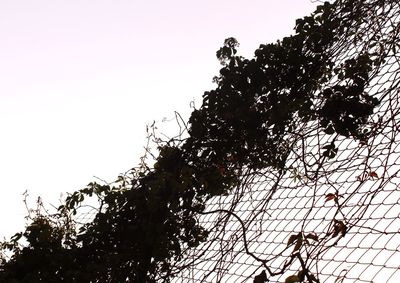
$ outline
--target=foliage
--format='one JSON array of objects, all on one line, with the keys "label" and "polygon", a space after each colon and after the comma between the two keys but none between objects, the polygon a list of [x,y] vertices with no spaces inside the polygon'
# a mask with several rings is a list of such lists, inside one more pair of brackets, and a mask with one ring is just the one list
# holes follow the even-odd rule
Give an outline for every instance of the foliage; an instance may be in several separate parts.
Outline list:
[{"label": "foliage", "polygon": [[[174,262],[179,260],[186,249],[196,246],[207,239],[208,232],[199,225],[198,216],[205,211],[205,203],[212,197],[230,193],[240,182],[241,172],[245,169],[254,170],[267,167],[283,170],[292,145],[289,134],[296,133],[298,119],[306,123],[316,120],[328,135],[341,135],[364,141],[368,140],[369,131],[365,127],[366,122],[379,102],[364,91],[370,74],[381,59],[377,54],[366,52],[348,60],[343,66],[337,66],[331,60],[330,48],[347,29],[346,22],[334,13],[334,5],[326,3],[317,8],[315,13],[296,22],[296,34],[275,43],[262,45],[255,52],[254,58],[246,59],[237,55],[238,42],[233,38],[228,38],[216,54],[222,65],[219,76],[215,78],[217,88],[204,93],[202,106],[193,112],[189,120],[188,137],[177,142],[169,141],[158,145],[159,154],[153,167],[144,166],[131,172],[131,177],[120,177],[116,183],[103,185],[92,183],[85,188],[70,195],[54,215],[36,214],[23,233],[17,234],[9,241],[2,244],[3,250],[12,250],[11,258],[3,257],[0,269],[0,282],[51,282],[55,281],[82,282],[168,282],[174,276]],[[78,209],[86,199],[94,196],[99,200],[99,208],[94,220],[77,228],[73,219]],[[314,237],[298,234],[289,240],[288,246],[294,244],[296,252],[305,241]],[[306,278],[312,281],[312,274],[304,273],[287,278],[287,282],[297,282]],[[327,147],[326,157],[334,158],[337,151],[333,145]],[[345,233],[345,227],[338,222],[334,228],[333,234]],[[338,78],[334,87],[325,84],[334,77]],[[352,19],[357,19],[359,15],[355,11]]]},{"label": "foliage", "polygon": [[[379,100],[368,95],[364,90],[374,63],[379,64],[379,56],[366,53],[348,60],[343,66],[335,66],[329,49],[347,29],[334,14],[330,3],[324,3],[312,16],[296,21],[296,34],[273,44],[262,45],[256,50],[254,59],[246,59],[236,55],[237,42],[231,38],[226,40],[224,46],[217,52],[217,56],[224,66],[220,71],[220,76],[214,79],[219,84],[216,89],[205,93],[202,108],[194,111],[190,119],[191,127],[189,131],[190,137],[185,148],[201,152],[207,162],[228,164],[235,163],[241,167],[245,165],[255,169],[269,166],[283,168],[291,146],[290,141],[286,138],[288,133],[296,132],[297,116],[303,121],[318,120],[328,134],[338,134],[366,140],[367,136],[363,126]],[[324,84],[336,75],[338,78],[336,86],[324,88]]]}]

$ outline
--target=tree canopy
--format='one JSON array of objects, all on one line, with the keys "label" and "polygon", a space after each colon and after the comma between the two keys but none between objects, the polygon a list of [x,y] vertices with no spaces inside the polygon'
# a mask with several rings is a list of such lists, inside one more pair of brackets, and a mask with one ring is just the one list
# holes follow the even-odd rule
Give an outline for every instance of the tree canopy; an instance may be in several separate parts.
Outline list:
[{"label": "tree canopy", "polygon": [[[379,51],[371,40],[371,48],[355,54],[343,64],[337,65],[332,59],[332,47],[364,17],[363,1],[340,0],[332,4],[326,2],[319,6],[313,14],[296,21],[295,34],[284,38],[278,42],[260,45],[250,60],[237,55],[238,41],[234,38],[228,38],[217,52],[217,57],[222,65],[219,75],[214,78],[216,89],[204,92],[202,105],[191,114],[185,135],[158,143],[158,154],[153,165],[146,164],[131,170],[112,184],[91,183],[83,189],[70,194],[54,214],[47,214],[39,210],[32,215],[25,231],[16,234],[8,241],[2,243],[3,256],[0,266],[0,282],[169,282],[175,273],[174,263],[181,259],[185,251],[207,240],[208,231],[199,224],[198,217],[204,212],[207,200],[213,197],[230,193],[240,183],[243,170],[257,170],[269,166],[281,171],[287,170],[285,163],[293,144],[292,135],[298,133],[299,121],[303,123],[315,122],[330,136],[340,135],[364,142],[368,142],[371,132],[366,123],[379,101],[365,92],[370,76],[383,60],[384,50]],[[79,207],[86,199],[95,197],[99,202],[94,219],[80,226],[74,219]],[[335,144],[326,147],[324,154],[325,159],[335,158]],[[334,77],[335,85],[327,85]]]}]

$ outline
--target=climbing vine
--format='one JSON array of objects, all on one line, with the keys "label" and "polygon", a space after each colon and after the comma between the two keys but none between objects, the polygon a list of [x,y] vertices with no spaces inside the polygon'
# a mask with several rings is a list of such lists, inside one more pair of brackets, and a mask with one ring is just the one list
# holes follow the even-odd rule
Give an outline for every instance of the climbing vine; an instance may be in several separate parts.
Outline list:
[{"label": "climbing vine", "polygon": [[[25,231],[17,234],[9,241],[3,242],[1,247],[4,252],[0,267],[0,282],[50,282],[57,281],[80,282],[170,282],[177,271],[174,264],[182,259],[186,251],[206,241],[210,232],[199,223],[199,217],[204,214],[207,201],[217,196],[232,194],[240,185],[248,173],[270,167],[284,175],[288,170],[287,159],[298,139],[299,124],[316,123],[330,137],[343,136],[366,144],[373,134],[367,122],[380,102],[365,91],[371,76],[384,60],[385,48],[376,48],[378,39],[370,40],[370,46],[338,65],[333,58],[334,47],[344,34],[350,35],[355,25],[365,18],[362,1],[342,1],[320,5],[312,15],[296,21],[295,34],[274,43],[260,45],[253,58],[247,59],[237,55],[238,41],[229,37],[217,52],[217,57],[223,67],[214,79],[217,88],[204,93],[202,106],[191,113],[185,137],[157,143],[157,155],[152,166],[145,163],[110,184],[91,183],[86,188],[70,194],[54,214],[38,212],[33,216]],[[318,241],[317,235],[300,233],[290,236],[288,246],[294,246],[292,260],[302,259],[298,251],[307,242]],[[91,197],[97,201],[96,213],[92,220],[81,225],[74,220],[79,209]],[[304,269],[295,277],[289,278],[287,282],[303,281],[316,282],[315,276]],[[337,149],[333,142],[324,148],[323,156],[328,159],[336,157]],[[338,221],[332,227],[334,235],[345,234],[345,224]],[[267,277],[263,270],[255,282],[265,282]],[[328,201],[336,199],[333,195],[326,197]]]}]

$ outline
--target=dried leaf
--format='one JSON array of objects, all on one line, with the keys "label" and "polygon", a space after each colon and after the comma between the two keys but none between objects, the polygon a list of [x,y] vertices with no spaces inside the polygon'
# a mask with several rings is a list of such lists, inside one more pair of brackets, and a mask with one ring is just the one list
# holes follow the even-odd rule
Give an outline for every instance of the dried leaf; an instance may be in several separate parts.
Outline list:
[{"label": "dried leaf", "polygon": [[291,283],[300,282],[300,278],[296,275],[292,275],[288,277],[287,277],[285,281],[285,283]]},{"label": "dried leaf", "polygon": [[318,236],[317,235],[313,233],[310,233],[306,235],[307,240],[308,239],[311,239],[318,242],[319,240]]},{"label": "dried leaf", "polygon": [[287,243],[287,246],[289,246],[295,242],[297,240],[298,236],[299,235],[294,235],[294,234],[290,236]]},{"label": "dried leaf", "polygon": [[325,203],[331,200],[335,200],[335,202],[337,198],[335,194],[331,193],[330,193],[326,195],[325,198]]},{"label": "dried leaf", "polygon": [[332,237],[333,238],[339,235],[339,233],[341,233],[343,238],[347,232],[347,227],[344,223],[343,221],[336,220],[334,219],[335,224],[334,224],[333,228],[333,232]]},{"label": "dried leaf", "polygon": [[302,237],[298,237],[297,240],[296,244],[293,250],[293,252],[294,252],[298,251],[301,247],[303,243],[303,241]]},{"label": "dried leaf", "polygon": [[371,171],[369,174],[369,175],[371,178],[372,179],[377,178],[378,180],[379,177],[375,171]]},{"label": "dried leaf", "polygon": [[268,280],[265,270],[263,270],[259,275],[255,276],[254,281],[253,279],[253,283],[264,283],[268,281]]}]

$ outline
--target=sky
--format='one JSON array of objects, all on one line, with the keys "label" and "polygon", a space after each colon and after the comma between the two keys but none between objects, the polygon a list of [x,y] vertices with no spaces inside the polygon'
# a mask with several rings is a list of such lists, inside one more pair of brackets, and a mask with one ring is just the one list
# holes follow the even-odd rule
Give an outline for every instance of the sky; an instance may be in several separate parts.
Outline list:
[{"label": "sky", "polygon": [[60,195],[80,189],[97,177],[110,182],[115,180],[119,174],[137,165],[146,141],[145,127],[155,120],[162,126],[163,121],[173,119],[175,110],[188,118],[192,100],[199,108],[203,92],[216,87],[212,82],[220,67],[215,55],[225,38],[234,36],[240,43],[239,54],[249,58],[260,44],[273,42],[292,33],[296,19],[310,14],[317,4],[309,0],[141,0],[0,0],[0,240],[24,228],[26,211],[23,201],[23,193],[28,190],[30,202],[40,195],[45,203],[58,206]]}]

